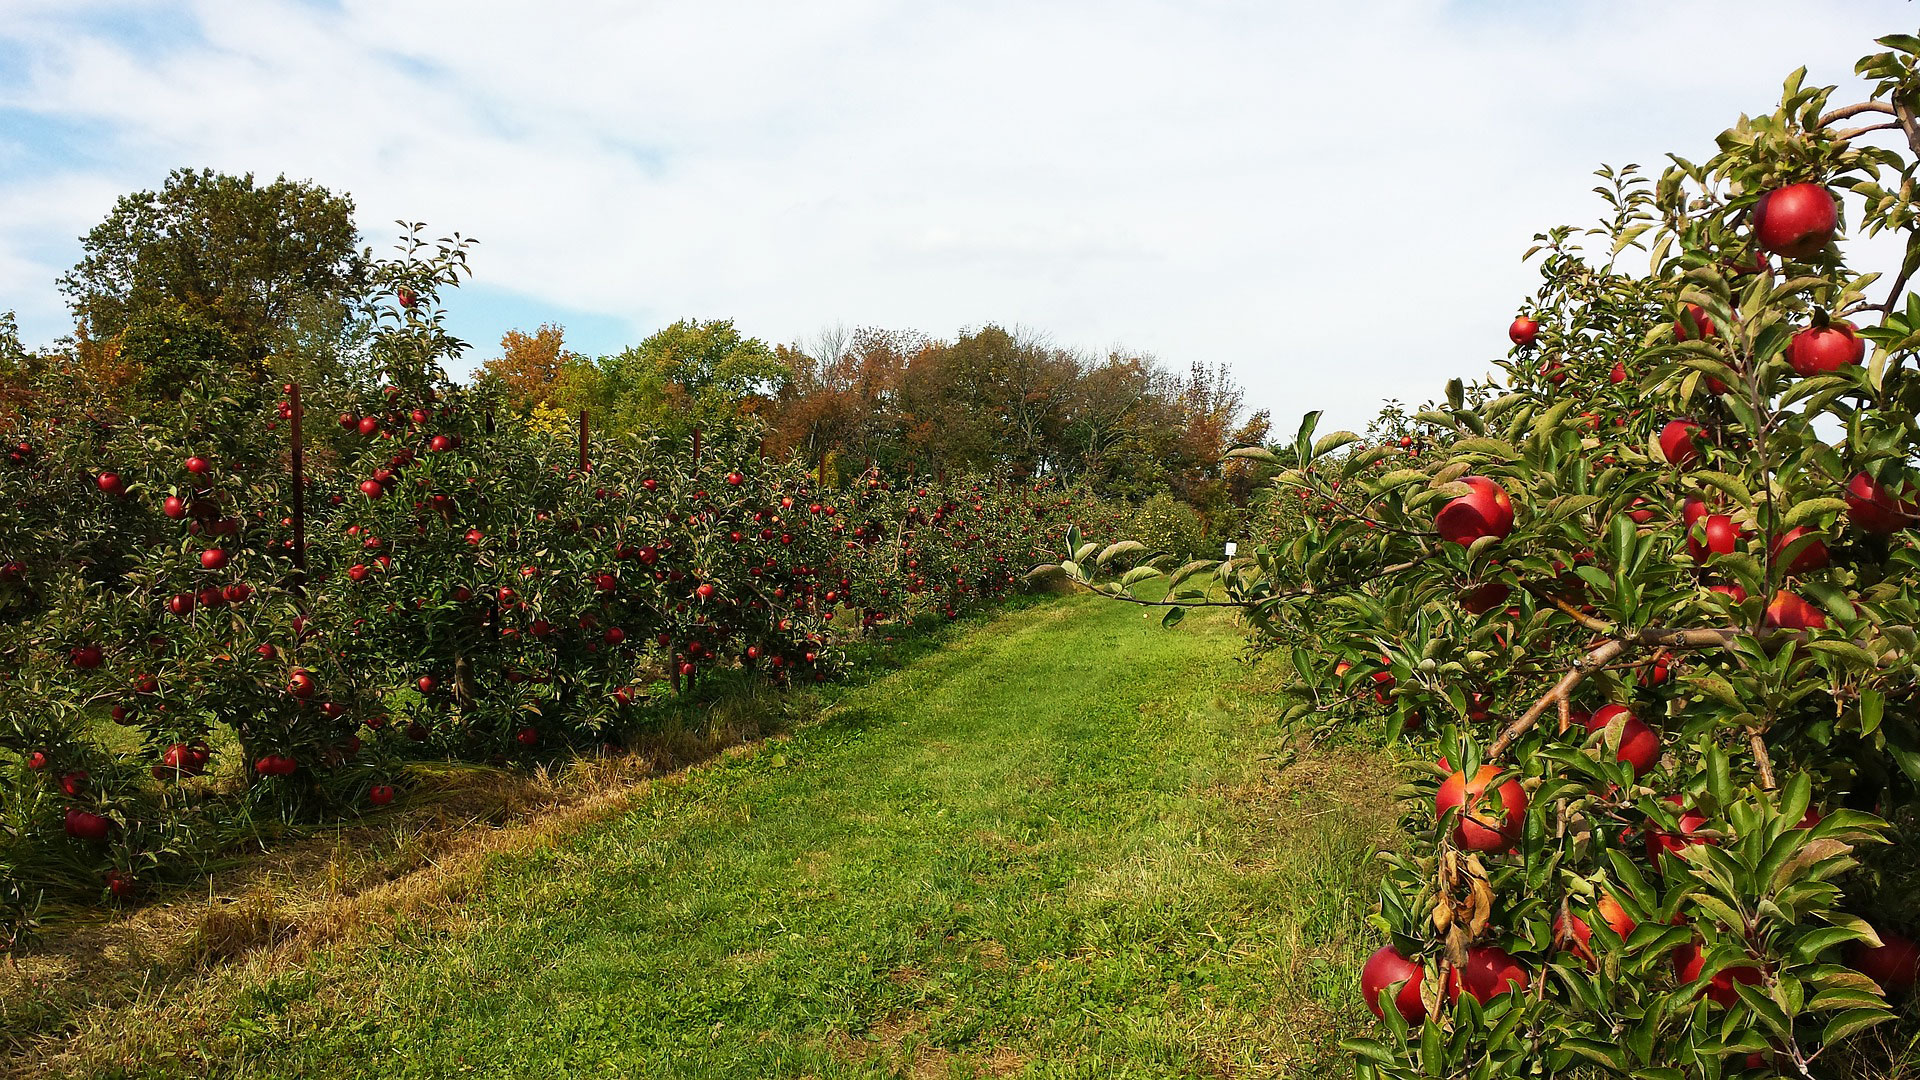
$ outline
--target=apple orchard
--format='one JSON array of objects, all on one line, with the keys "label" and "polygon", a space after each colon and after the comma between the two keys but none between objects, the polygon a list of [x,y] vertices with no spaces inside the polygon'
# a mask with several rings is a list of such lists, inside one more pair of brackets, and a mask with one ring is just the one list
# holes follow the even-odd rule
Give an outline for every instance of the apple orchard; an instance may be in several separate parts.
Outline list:
[{"label": "apple orchard", "polygon": [[85,414],[24,415],[0,464],[0,653],[0,753],[5,830],[0,833],[0,941],[31,928],[44,903],[87,897],[126,902],[188,879],[272,822],[317,822],[372,812],[405,797],[409,762],[437,759],[510,764],[620,744],[660,722],[658,704],[709,680],[818,683],[845,670],[847,641],[920,617],[947,619],[1008,594],[1074,518],[1105,512],[1085,491],[971,475],[890,482],[874,472],[822,491],[799,465],[767,460],[747,430],[674,438],[599,440],[584,415],[565,439],[498,411],[487,394],[450,383],[439,366],[457,344],[445,331],[438,297],[462,277],[464,248],[414,239],[372,274],[381,303],[371,348],[378,371],[312,389],[261,378],[239,382],[182,334],[186,384],[177,401],[132,423]]},{"label": "apple orchard", "polygon": [[[1359,1076],[1891,1076],[1913,1036],[1920,871],[1906,842],[1920,810],[1920,547],[1919,297],[1907,287],[1920,262],[1920,222],[1912,192],[1920,155],[1920,39],[1895,35],[1858,65],[1873,96],[1849,105],[1791,75],[1778,111],[1739,121],[1703,163],[1676,158],[1653,180],[1633,168],[1600,171],[1607,217],[1594,229],[1557,228],[1536,238],[1542,286],[1509,328],[1512,345],[1500,383],[1450,383],[1444,399],[1412,415],[1389,409],[1367,434],[1317,434],[1311,413],[1292,445],[1237,452],[1276,465],[1284,510],[1272,544],[1223,563],[1150,563],[1108,582],[1080,544],[1048,571],[1135,604],[1239,607],[1298,679],[1292,715],[1321,726],[1376,723],[1426,757],[1406,788],[1412,846],[1390,855],[1374,921],[1382,940],[1358,977],[1357,997],[1383,1021],[1374,1037],[1348,1042]],[[1888,276],[1850,270],[1835,239],[1884,233],[1905,237],[1904,262]]]}]

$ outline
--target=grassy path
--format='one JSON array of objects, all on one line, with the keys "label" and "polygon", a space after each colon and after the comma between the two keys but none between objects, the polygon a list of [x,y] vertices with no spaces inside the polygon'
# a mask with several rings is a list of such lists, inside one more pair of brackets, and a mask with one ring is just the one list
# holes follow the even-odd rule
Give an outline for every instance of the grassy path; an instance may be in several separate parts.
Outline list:
[{"label": "grassy path", "polygon": [[1034,1077],[1325,1076],[1334,1072],[1329,1044],[1351,1026],[1372,879],[1370,848],[1387,829],[1381,770],[1357,753],[1281,766],[1270,697],[1237,658],[1241,638],[1226,618],[1197,616],[1170,633],[1131,608],[1081,597],[1002,614],[960,634],[949,647],[842,696],[818,724],[649,790],[632,812],[548,848],[497,858],[455,925],[428,922],[330,948],[270,977],[216,980],[80,1041],[103,1051],[75,1070],[86,1075],[457,1077]]}]

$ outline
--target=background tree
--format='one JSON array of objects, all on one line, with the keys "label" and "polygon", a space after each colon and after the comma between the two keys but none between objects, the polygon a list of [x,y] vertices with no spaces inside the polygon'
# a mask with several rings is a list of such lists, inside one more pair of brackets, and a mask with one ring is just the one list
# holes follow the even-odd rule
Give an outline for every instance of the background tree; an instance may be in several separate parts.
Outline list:
[{"label": "background tree", "polygon": [[611,431],[648,432],[679,439],[697,428],[707,431],[736,429],[743,418],[761,414],[791,374],[769,346],[758,339],[742,336],[731,319],[705,320],[683,319],[647,337],[640,344],[596,361],[594,377],[575,386],[573,405],[593,408]]},{"label": "background tree", "polygon": [[162,312],[222,329],[249,362],[261,362],[271,355],[309,352],[344,335],[364,287],[369,255],[359,244],[352,199],[312,183],[281,178],[261,187],[253,177],[177,168],[157,191],[140,191],[119,198],[109,216],[81,239],[85,257],[59,281],[86,337],[97,342],[114,341],[146,314]]},{"label": "background tree", "polygon": [[581,393],[582,388],[563,385],[563,378],[585,363],[584,358],[564,348],[564,327],[546,322],[531,334],[518,330],[508,330],[501,339],[501,355],[485,362],[477,372],[476,381],[482,387],[497,389],[506,403],[522,414],[528,413],[537,405],[552,404],[570,388],[575,396],[590,396],[591,390]]}]

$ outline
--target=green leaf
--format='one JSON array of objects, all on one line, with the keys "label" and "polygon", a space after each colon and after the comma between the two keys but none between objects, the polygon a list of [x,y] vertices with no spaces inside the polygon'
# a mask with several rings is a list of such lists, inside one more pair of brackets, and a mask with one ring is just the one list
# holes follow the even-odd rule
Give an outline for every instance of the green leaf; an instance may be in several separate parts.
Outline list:
[{"label": "green leaf", "polygon": [[1628,1063],[1623,1047],[1615,1043],[1579,1038],[1568,1038],[1562,1045],[1588,1059],[1601,1064],[1617,1072],[1627,1071]]},{"label": "green leaf", "polygon": [[1315,443],[1312,449],[1312,457],[1316,459],[1339,448],[1359,440],[1360,436],[1350,431],[1340,430],[1322,437]]},{"label": "green leaf", "polygon": [[1322,414],[1320,410],[1313,410],[1304,414],[1295,439],[1295,450],[1302,467],[1311,459],[1311,447],[1313,432]]},{"label": "green leaf", "polygon": [[1861,732],[1863,736],[1871,735],[1881,724],[1884,712],[1885,698],[1884,694],[1876,689],[1866,688],[1859,692],[1859,709]]},{"label": "green leaf", "polygon": [[1842,498],[1822,497],[1804,501],[1793,506],[1786,514],[1782,524],[1789,529],[1803,525],[1826,514],[1842,512],[1847,509],[1847,504]]},{"label": "green leaf", "polygon": [[1169,589],[1173,588],[1197,574],[1211,570],[1220,564],[1214,560],[1194,560],[1177,569],[1169,580]]},{"label": "green leaf", "polygon": [[1099,553],[1096,562],[1103,567],[1109,565],[1112,559],[1120,555],[1147,551],[1146,546],[1138,541],[1128,540],[1122,540],[1109,545]]},{"label": "green leaf", "polygon": [[1834,656],[1843,660],[1852,667],[1861,670],[1873,670],[1877,665],[1877,659],[1866,650],[1850,642],[1830,639],[1821,639],[1808,642],[1808,646],[1811,650]]},{"label": "green leaf", "polygon": [[1343,1040],[1338,1044],[1341,1050],[1387,1065],[1396,1065],[1400,1063],[1400,1058],[1389,1050],[1386,1046],[1376,1041],[1368,1039],[1353,1038]]},{"label": "green leaf", "polygon": [[1240,459],[1253,460],[1271,463],[1278,463],[1279,459],[1266,447],[1253,446],[1230,449],[1224,456],[1230,459]]},{"label": "green leaf", "polygon": [[1400,487],[1410,484],[1429,480],[1429,474],[1423,470],[1407,469],[1393,470],[1371,484],[1370,490],[1376,494],[1384,494]]},{"label": "green leaf", "polygon": [[1185,613],[1183,608],[1176,606],[1168,610],[1162,619],[1162,626],[1169,629],[1175,627],[1183,620]]},{"label": "green leaf", "polygon": [[1820,1041],[1825,1045],[1831,1045],[1847,1037],[1892,1018],[1892,1012],[1884,1007],[1879,1009],[1869,1008],[1855,1008],[1842,1011],[1827,1023]]},{"label": "green leaf", "polygon": [[1728,681],[1722,676],[1716,673],[1707,672],[1688,676],[1685,681],[1690,685],[1732,708],[1739,709],[1744,707],[1744,702]]},{"label": "green leaf", "polygon": [[1744,483],[1734,476],[1719,471],[1701,470],[1690,474],[1695,478],[1724,492],[1744,508],[1751,509],[1753,505],[1753,497]]}]

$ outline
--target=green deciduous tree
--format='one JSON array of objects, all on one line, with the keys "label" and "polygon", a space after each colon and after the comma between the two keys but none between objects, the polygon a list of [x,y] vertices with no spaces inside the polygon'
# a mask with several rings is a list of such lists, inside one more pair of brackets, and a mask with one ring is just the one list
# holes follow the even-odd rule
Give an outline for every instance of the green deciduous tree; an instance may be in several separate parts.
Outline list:
[{"label": "green deciduous tree", "polygon": [[86,335],[97,341],[111,340],[126,331],[144,312],[177,310],[226,331],[251,361],[297,349],[304,339],[337,337],[351,318],[365,281],[369,255],[359,247],[352,200],[309,182],[281,179],[259,186],[253,177],[182,169],[171,172],[159,191],[140,191],[119,198],[109,216],[82,238],[84,258],[59,281]]}]

